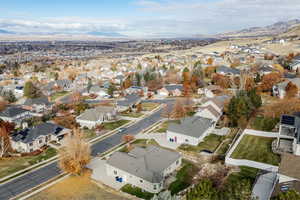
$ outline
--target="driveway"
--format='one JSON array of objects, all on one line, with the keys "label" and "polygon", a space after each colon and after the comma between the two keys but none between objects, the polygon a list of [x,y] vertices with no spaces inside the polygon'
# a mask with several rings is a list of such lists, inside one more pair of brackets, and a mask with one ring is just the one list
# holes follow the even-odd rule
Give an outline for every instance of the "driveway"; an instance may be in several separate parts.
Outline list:
[{"label": "driveway", "polygon": [[112,188],[118,190],[119,190],[127,183],[122,182],[122,183],[116,181],[114,177],[110,176],[107,176],[106,170],[106,166],[105,166],[107,161],[106,160],[102,160],[99,158],[95,158],[86,166],[89,168],[93,170],[93,172],[91,176],[91,178],[98,182],[99,182]]},{"label": "driveway", "polygon": [[166,135],[166,133],[151,133],[145,134],[141,133],[136,136],[136,139],[154,139],[160,146],[175,150],[180,146],[180,144],[173,142],[168,141]]}]

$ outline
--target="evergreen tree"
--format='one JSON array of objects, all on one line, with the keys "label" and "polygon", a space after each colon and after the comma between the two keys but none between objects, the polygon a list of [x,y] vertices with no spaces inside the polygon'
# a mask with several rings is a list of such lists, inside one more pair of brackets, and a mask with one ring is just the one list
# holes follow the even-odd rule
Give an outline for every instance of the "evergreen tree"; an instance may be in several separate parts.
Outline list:
[{"label": "evergreen tree", "polygon": [[40,93],[39,92],[38,87],[37,89],[31,81],[27,81],[29,82],[26,82],[23,91],[24,89],[24,96],[28,98],[34,98],[38,97]]}]

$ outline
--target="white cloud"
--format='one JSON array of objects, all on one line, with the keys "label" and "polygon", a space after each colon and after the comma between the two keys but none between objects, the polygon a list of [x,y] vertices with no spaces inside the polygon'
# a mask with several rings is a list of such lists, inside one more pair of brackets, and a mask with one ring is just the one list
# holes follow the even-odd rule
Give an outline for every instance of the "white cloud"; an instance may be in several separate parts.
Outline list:
[{"label": "white cloud", "polygon": [[[127,18],[121,19],[113,17],[105,19],[73,17],[41,18],[37,20],[0,19],[0,29],[22,32],[60,32],[81,33],[93,31],[108,32],[115,32],[132,36],[183,36],[187,36],[197,34],[206,34],[236,30],[253,26],[264,26],[279,21],[300,18],[300,0],[131,0],[135,3],[130,5],[137,7],[137,13],[133,13],[131,18]],[[146,15],[139,16],[142,13]]]}]

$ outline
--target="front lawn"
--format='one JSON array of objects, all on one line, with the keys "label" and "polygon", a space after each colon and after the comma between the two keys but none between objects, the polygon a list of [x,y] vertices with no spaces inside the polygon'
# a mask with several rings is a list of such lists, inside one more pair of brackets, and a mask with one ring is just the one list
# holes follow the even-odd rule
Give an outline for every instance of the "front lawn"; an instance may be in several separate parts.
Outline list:
[{"label": "front lawn", "polygon": [[168,121],[164,121],[158,128],[153,131],[154,132],[161,133],[165,133],[167,131],[168,127],[169,124],[172,123],[180,123],[180,120],[170,120]]},{"label": "front lawn", "polygon": [[[145,148],[149,145],[153,145],[158,146],[160,145],[153,139],[148,140],[146,139],[139,139],[135,140],[134,142],[132,142],[130,146],[133,147],[140,147]],[[128,146],[125,146],[118,151],[123,152],[124,152],[128,153],[129,151]]]},{"label": "front lawn", "polygon": [[48,188],[44,190],[29,198],[31,200],[88,200],[86,199],[93,200],[99,199],[108,200],[128,200],[128,198],[121,196],[115,192],[111,192],[105,189],[100,187],[90,180],[90,172],[86,172],[86,173],[80,176],[70,176],[66,179],[62,180]]},{"label": "front lawn", "polygon": [[149,102],[145,102],[147,103],[142,103],[142,110],[147,111],[151,111],[159,106],[159,104],[157,103]]},{"label": "front lawn", "polygon": [[117,120],[119,121],[111,122],[106,122],[102,124],[104,128],[104,129],[109,130],[113,130],[120,127],[125,124],[129,122],[129,120]]},{"label": "front lawn", "polygon": [[51,95],[50,99],[52,100],[50,101],[53,101],[60,97],[67,95],[69,92],[67,91],[60,91],[62,92],[57,92],[52,95]]},{"label": "front lawn", "polygon": [[279,155],[272,152],[271,145],[274,138],[270,138],[257,136],[249,135],[244,135],[242,139],[231,156],[232,158],[237,159],[245,159],[260,162],[269,164],[274,165],[278,165],[280,162],[280,157]]},{"label": "front lawn", "polygon": [[121,188],[121,192],[122,191],[135,196],[142,199],[150,200],[154,195],[153,193],[148,192],[144,191],[140,188],[129,185],[131,184],[127,184]]},{"label": "front lawn", "polygon": [[183,167],[177,172],[176,177],[176,181],[172,182],[169,187],[168,190],[170,190],[172,195],[177,193],[185,189],[191,185],[192,183],[193,177],[198,173],[199,169],[193,164],[189,162],[183,162]]},{"label": "front lawn", "polygon": [[121,116],[134,118],[138,118],[144,115],[143,113],[131,112],[127,112],[129,113],[122,113]]},{"label": "front lawn", "polygon": [[199,152],[203,150],[208,150],[212,152],[214,152],[216,149],[220,144],[223,140],[224,138],[225,137],[214,134],[210,134],[203,139],[205,140],[201,142],[196,146],[195,146],[184,144],[179,147],[179,149],[187,151],[190,151]]},{"label": "front lawn", "polygon": [[48,159],[56,155],[57,153],[57,151],[53,148],[49,148],[45,150],[45,151],[38,155],[34,156],[13,157],[12,157],[0,159],[0,178],[7,176],[14,173],[18,171],[26,168],[32,165],[36,164],[40,162]]}]

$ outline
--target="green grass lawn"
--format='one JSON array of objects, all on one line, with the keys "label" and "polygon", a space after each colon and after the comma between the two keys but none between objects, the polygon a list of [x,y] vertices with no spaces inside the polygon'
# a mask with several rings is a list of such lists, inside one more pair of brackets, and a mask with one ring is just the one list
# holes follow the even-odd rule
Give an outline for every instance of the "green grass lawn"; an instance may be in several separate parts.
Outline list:
[{"label": "green grass lawn", "polygon": [[119,121],[111,122],[106,122],[102,124],[104,128],[104,129],[109,130],[113,130],[129,122],[129,120],[117,120]]},{"label": "green grass lawn", "polygon": [[[154,145],[159,146],[159,144],[153,139],[148,140],[146,139],[138,139],[136,140],[130,144],[134,147],[140,147],[145,148],[149,145]],[[118,151],[122,152],[128,152],[128,150],[127,146],[124,146],[123,148]]]},{"label": "green grass lawn", "polygon": [[154,195],[155,194],[148,192],[144,191],[143,192],[141,188],[136,187],[129,185],[131,184],[127,184],[121,188],[121,192],[122,191],[135,196],[142,199],[150,200]]},{"label": "green grass lawn", "polygon": [[32,165],[36,164],[40,162],[48,159],[56,155],[57,153],[57,151],[53,148],[48,148],[48,149],[41,153],[41,154],[34,156],[33,156],[13,157],[0,159],[0,178],[1,178],[14,173],[18,171],[26,168]]},{"label": "green grass lawn", "polygon": [[225,136],[223,141],[224,141],[221,147],[220,147],[216,153],[222,155],[224,155],[227,151],[229,149],[230,145],[232,142],[234,138],[238,132],[238,129],[231,129],[230,133],[229,134]]},{"label": "green grass lawn", "polygon": [[203,150],[208,150],[212,152],[214,152],[219,145],[221,143],[224,138],[224,136],[220,136],[215,134],[210,134],[203,139],[205,140],[201,142],[196,146],[188,145],[184,144],[179,147],[179,149],[187,151],[190,151],[199,152]]},{"label": "green grass lawn", "polygon": [[130,112],[128,113],[122,113],[121,116],[127,117],[138,118],[144,115],[143,113]]},{"label": "green grass lawn", "polygon": [[183,162],[183,167],[177,172],[176,177],[176,181],[172,182],[169,187],[168,190],[170,190],[172,195],[177,193],[185,189],[191,185],[193,177],[197,174],[199,170],[196,166],[189,162]]},{"label": "green grass lawn", "polygon": [[166,132],[168,128],[168,125],[171,123],[178,123],[181,121],[179,120],[170,120],[168,121],[164,121],[158,128],[153,131],[153,132],[162,133]]},{"label": "green grass lawn", "polygon": [[142,109],[145,111],[150,111],[158,107],[160,105],[158,103],[146,102],[147,103],[142,103]]},{"label": "green grass lawn", "polygon": [[242,139],[231,156],[232,158],[237,159],[246,159],[269,164],[274,165],[278,165],[280,162],[280,156],[272,152],[271,145],[271,144],[274,139],[274,138],[261,137],[257,136],[249,135],[244,135]]},{"label": "green grass lawn", "polygon": [[52,95],[51,95],[50,99],[51,97],[51,101],[53,101],[60,97],[67,95],[69,92],[67,91],[60,91],[62,92],[57,92]]},{"label": "green grass lawn", "polygon": [[97,137],[97,135],[95,131],[96,130],[90,129],[85,129],[83,130],[84,136],[84,138],[88,140],[90,140],[96,137]]}]

